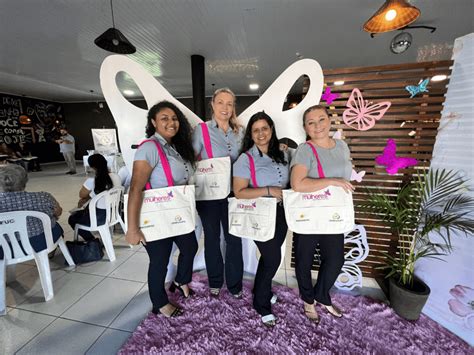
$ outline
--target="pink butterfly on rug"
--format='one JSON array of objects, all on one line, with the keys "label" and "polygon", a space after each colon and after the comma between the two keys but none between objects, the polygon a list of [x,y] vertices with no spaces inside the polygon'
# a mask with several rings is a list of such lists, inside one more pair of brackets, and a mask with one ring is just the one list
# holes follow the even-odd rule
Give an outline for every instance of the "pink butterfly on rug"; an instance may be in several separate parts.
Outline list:
[{"label": "pink butterfly on rug", "polygon": [[329,105],[336,99],[341,95],[337,93],[331,93],[331,88],[328,86],[327,86],[324,93],[323,94],[322,93],[321,100],[325,100],[328,105]]},{"label": "pink butterfly on rug", "polygon": [[416,159],[407,157],[396,157],[396,143],[394,139],[389,139],[384,149],[383,154],[376,157],[375,162],[380,165],[386,166],[386,170],[389,175],[393,175],[397,173],[399,169],[401,169],[416,165],[418,162]]},{"label": "pink butterfly on rug", "polygon": [[374,126],[376,121],[380,120],[392,104],[387,101],[379,103],[371,104],[366,100],[364,100],[360,91],[356,88],[354,88],[346,104],[348,108],[343,113],[343,119],[346,125],[357,130],[364,131],[368,130]]}]

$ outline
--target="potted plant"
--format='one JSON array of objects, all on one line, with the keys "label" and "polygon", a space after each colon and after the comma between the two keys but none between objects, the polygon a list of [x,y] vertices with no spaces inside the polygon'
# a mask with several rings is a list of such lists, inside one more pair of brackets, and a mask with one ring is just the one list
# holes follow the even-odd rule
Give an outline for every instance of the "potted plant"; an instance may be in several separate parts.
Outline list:
[{"label": "potted plant", "polygon": [[429,287],[415,276],[415,265],[418,259],[425,257],[440,258],[451,251],[451,233],[455,231],[473,235],[474,231],[474,220],[467,215],[474,210],[474,199],[466,194],[468,188],[467,181],[454,172],[442,169],[425,172],[413,177],[411,181],[403,185],[396,195],[391,195],[380,190],[368,193],[368,200],[364,206],[368,213],[377,214],[391,230],[398,240],[397,254],[386,254],[386,264],[380,268],[388,271],[386,275],[389,280],[390,289],[389,294],[391,305],[397,314],[406,319],[413,320],[418,319],[430,293]]}]

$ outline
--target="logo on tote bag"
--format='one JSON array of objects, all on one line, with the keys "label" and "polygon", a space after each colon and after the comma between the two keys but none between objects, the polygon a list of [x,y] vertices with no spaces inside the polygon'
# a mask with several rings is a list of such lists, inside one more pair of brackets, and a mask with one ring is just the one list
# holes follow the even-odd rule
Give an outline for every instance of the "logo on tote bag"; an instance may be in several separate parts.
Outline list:
[{"label": "logo on tote bag", "polygon": [[180,215],[176,215],[174,221],[175,222],[170,223],[173,225],[185,223],[187,221],[183,220],[183,219]]},{"label": "logo on tote bag", "polygon": [[157,203],[168,202],[172,200],[174,198],[172,190],[164,196],[156,196],[146,197],[143,199],[143,203]]},{"label": "logo on tote bag", "polygon": [[238,209],[249,210],[254,210],[256,207],[256,202],[253,202],[250,204],[239,203],[237,206]]},{"label": "logo on tote bag", "polygon": [[200,174],[201,173],[205,174],[213,172],[213,167],[212,162],[209,167],[205,168],[203,167],[197,168],[197,170]]},{"label": "logo on tote bag", "polygon": [[303,200],[328,200],[331,195],[331,193],[328,188],[327,191],[326,189],[323,193],[313,194],[314,193],[303,194],[302,197]]}]

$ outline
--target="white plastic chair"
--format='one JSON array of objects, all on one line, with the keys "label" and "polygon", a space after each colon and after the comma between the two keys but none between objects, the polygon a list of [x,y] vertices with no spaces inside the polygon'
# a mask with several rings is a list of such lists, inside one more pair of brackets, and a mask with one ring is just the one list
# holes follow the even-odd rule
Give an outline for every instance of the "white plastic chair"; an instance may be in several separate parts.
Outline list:
[{"label": "white plastic chair", "polygon": [[[76,224],[74,234],[75,240],[77,236],[79,229],[89,231],[98,231],[100,235],[109,259],[111,262],[116,260],[112,239],[113,234],[112,229],[115,224],[120,223],[122,228],[126,233],[126,228],[124,223],[120,214],[120,204],[124,189],[122,186],[112,188],[109,190],[104,191],[92,198],[88,206],[90,219],[90,225]],[[106,218],[105,223],[101,225],[97,225],[96,207],[97,203],[100,199],[105,199]]]},{"label": "white plastic chair", "polygon": [[[1,227],[0,238],[0,245],[3,250],[4,256],[0,263],[0,315],[6,314],[5,296],[6,282],[6,267],[34,259],[38,268],[41,283],[45,299],[47,301],[51,300],[54,295],[48,253],[54,251],[58,245],[69,266],[75,265],[62,237],[55,242],[53,240],[50,217],[44,213],[36,211],[16,211],[10,212],[0,213],[0,223]],[[34,217],[42,221],[46,244],[46,249],[36,252],[32,247],[28,236],[27,227],[27,217]],[[19,236],[20,244],[17,239],[16,235]]]}]

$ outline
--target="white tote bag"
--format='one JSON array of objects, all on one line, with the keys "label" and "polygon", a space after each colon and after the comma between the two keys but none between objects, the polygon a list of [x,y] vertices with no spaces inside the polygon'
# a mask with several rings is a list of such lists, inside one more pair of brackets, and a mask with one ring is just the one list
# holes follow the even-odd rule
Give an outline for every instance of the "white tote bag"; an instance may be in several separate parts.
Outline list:
[{"label": "white tote bag", "polygon": [[292,231],[301,234],[339,234],[351,231],[354,227],[354,211],[352,197],[352,193],[346,193],[341,187],[329,186],[328,188],[310,193],[301,193],[288,190],[283,190],[283,199],[285,211],[285,215],[288,227]]},{"label": "white tote bag", "polygon": [[230,192],[231,170],[231,162],[230,157],[213,158],[212,147],[209,134],[208,127],[205,123],[201,123],[200,125],[202,129],[204,145],[209,159],[204,160],[197,162],[194,179],[196,194],[196,200],[200,201],[207,200],[216,200],[226,198]]},{"label": "white tote bag", "polygon": [[[168,183],[169,187],[165,187],[156,189],[148,189],[152,186],[147,182],[146,190],[143,193],[143,201],[140,209],[139,226],[145,237],[145,241],[153,241],[190,233],[195,229],[196,214],[195,203],[195,190],[193,185],[188,185],[174,186],[172,175],[167,158],[158,142],[151,140],[156,144],[160,158]],[[124,198],[125,218],[127,219],[128,194]]]},{"label": "white tote bag", "polygon": [[[301,193],[290,190],[283,190],[283,199],[285,211],[285,215],[288,227],[292,231],[301,234],[339,234],[351,231],[355,225],[352,193],[346,193],[342,187],[330,186],[325,189],[309,193]],[[313,145],[307,141],[307,143],[312,149],[318,164],[318,173],[321,178],[325,177],[317,152]]]},{"label": "white tote bag", "polygon": [[[274,238],[276,221],[276,198],[271,198],[262,197],[254,199],[243,199],[229,198],[228,210],[229,218],[229,233],[235,236],[264,242]],[[258,187],[256,179],[255,167],[253,159],[247,152],[249,159],[252,182],[254,187]]]}]

